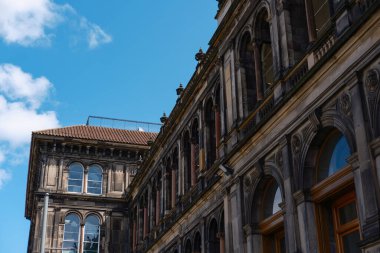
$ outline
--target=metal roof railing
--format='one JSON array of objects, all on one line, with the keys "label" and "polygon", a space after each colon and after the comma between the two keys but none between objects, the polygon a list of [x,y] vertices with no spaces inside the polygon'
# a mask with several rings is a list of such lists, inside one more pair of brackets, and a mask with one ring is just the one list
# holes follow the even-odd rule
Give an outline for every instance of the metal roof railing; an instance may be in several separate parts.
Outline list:
[{"label": "metal roof railing", "polygon": [[87,118],[86,125],[89,126],[96,126],[114,128],[118,129],[131,130],[136,130],[144,132],[159,132],[162,125],[163,124],[150,122],[138,121],[121,119],[105,117],[95,116],[90,116]]}]

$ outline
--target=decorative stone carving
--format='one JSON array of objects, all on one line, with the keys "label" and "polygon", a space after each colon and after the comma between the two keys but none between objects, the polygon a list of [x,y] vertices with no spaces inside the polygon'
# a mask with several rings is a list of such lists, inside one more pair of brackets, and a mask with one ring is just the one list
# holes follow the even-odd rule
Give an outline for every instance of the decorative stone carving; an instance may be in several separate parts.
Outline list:
[{"label": "decorative stone carving", "polygon": [[299,154],[299,153],[301,149],[302,138],[299,134],[295,134],[297,135],[294,135],[291,142],[293,154]]},{"label": "decorative stone carving", "polygon": [[369,92],[374,92],[378,89],[379,85],[379,73],[377,69],[371,69],[367,72],[365,80],[365,85]]},{"label": "decorative stone carving", "polygon": [[340,111],[346,116],[350,116],[351,114],[352,103],[351,102],[351,97],[349,93],[347,92],[343,92],[343,93],[340,97],[338,103]]}]

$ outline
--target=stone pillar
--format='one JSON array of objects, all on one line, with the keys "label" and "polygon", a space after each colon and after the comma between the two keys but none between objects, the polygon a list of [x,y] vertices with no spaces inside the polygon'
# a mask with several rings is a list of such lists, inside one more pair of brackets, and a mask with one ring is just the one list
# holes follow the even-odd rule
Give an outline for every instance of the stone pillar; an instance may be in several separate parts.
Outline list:
[{"label": "stone pillar", "polygon": [[133,222],[133,226],[132,241],[132,248],[134,252],[136,248],[137,234],[137,228],[136,219],[134,219]]},{"label": "stone pillar", "polygon": [[286,244],[288,253],[294,253],[298,252],[298,245],[299,239],[297,236],[297,214],[296,207],[294,201],[293,195],[294,189],[294,181],[291,164],[291,153],[290,142],[287,138],[283,138],[280,143],[281,147],[280,156],[283,158],[280,161],[278,166],[282,167],[284,182],[284,188],[285,206],[284,221],[284,225],[286,233]]},{"label": "stone pillar", "polygon": [[191,186],[194,186],[196,183],[196,170],[195,151],[195,144],[193,139],[191,142],[191,158],[190,156],[191,162]]},{"label": "stone pillar", "polygon": [[218,240],[219,238],[219,248],[220,246],[219,252],[221,253],[225,253],[225,244],[224,233],[220,232],[217,235]]},{"label": "stone pillar", "polygon": [[177,189],[176,188],[176,184],[177,180],[176,179],[177,175],[176,175],[177,173],[175,172],[177,172],[175,168],[172,168],[171,173],[172,171],[171,183],[172,187],[170,188],[172,188],[171,195],[171,207],[174,208],[175,208],[176,204],[176,193]]},{"label": "stone pillar", "polygon": [[220,119],[220,109],[218,105],[215,105],[215,138],[216,146],[215,144],[216,152],[216,159],[219,159],[219,155],[218,148],[220,144],[220,140],[221,136],[220,129],[221,124]]},{"label": "stone pillar", "polygon": [[253,230],[251,225],[248,224],[244,226],[244,230],[246,237],[247,246],[246,251],[248,253],[253,253]]},{"label": "stone pillar", "polygon": [[312,0],[305,0],[305,7],[307,23],[308,32],[309,42],[313,42],[316,40],[317,36],[315,28],[314,13],[312,4]]},{"label": "stone pillar", "polygon": [[148,233],[148,213],[147,206],[144,206],[143,213],[144,211],[144,231],[143,236],[144,234],[143,238],[147,237]]},{"label": "stone pillar", "polygon": [[316,253],[318,252],[318,241],[316,232],[317,228],[315,218],[314,205],[311,199],[310,193],[308,192],[299,191],[293,194],[293,195],[296,202],[298,215],[298,221],[300,238],[300,242],[301,252]]},{"label": "stone pillar", "polygon": [[380,234],[380,227],[379,223],[380,219],[379,214],[379,210],[375,180],[376,179],[375,170],[372,166],[373,166],[367,138],[367,131],[363,114],[362,104],[358,81],[356,75],[352,81],[356,82],[350,90],[351,94],[352,105],[351,107],[355,133],[355,137],[357,149],[357,157],[351,157],[349,162],[350,162],[353,168],[356,194],[360,220],[362,231],[362,236],[364,240],[369,240]]},{"label": "stone pillar", "polygon": [[228,252],[232,252],[232,239],[231,220],[231,214],[229,196],[229,188],[226,189],[222,191],[224,196],[223,200],[224,218],[224,223],[225,241],[225,251]]},{"label": "stone pillar", "polygon": [[[160,193],[159,189],[157,189],[156,194],[156,206],[155,211],[156,211],[155,215],[156,225],[158,225],[160,220]],[[158,185],[157,187],[159,187]]]},{"label": "stone pillar", "polygon": [[262,87],[263,85],[262,72],[260,50],[260,45],[256,42],[254,42],[253,45],[254,54],[255,62],[255,67],[256,85],[257,97],[257,101],[262,101],[264,96],[263,93]]}]

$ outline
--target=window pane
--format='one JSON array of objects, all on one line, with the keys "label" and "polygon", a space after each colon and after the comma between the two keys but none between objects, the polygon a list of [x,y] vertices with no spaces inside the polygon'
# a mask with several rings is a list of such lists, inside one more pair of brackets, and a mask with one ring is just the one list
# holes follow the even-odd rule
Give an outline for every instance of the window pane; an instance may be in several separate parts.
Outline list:
[{"label": "window pane", "polygon": [[281,207],[280,209],[279,205],[282,201],[281,192],[279,187],[278,186],[274,197],[273,206],[273,210],[272,212],[273,214],[281,210]]},{"label": "window pane", "polygon": [[359,247],[358,248],[358,244],[360,240],[359,232],[357,231],[355,231],[351,233],[346,235],[342,237],[344,252],[347,253],[360,253],[361,251]]},{"label": "window pane", "polygon": [[347,165],[346,158],[348,158],[350,154],[349,147],[346,138],[342,135],[338,141],[333,152],[330,160],[329,171],[329,176],[336,172]]},{"label": "window pane", "polygon": [[77,164],[74,164],[70,165],[69,169],[68,178],[68,191],[71,192],[82,192],[83,178],[83,167],[79,164],[75,163]]},{"label": "window pane", "polygon": [[84,243],[83,247],[84,251],[82,252],[87,253],[98,253],[99,241],[99,232],[100,228],[99,224],[99,220],[95,215],[91,215],[86,218],[85,226]]},{"label": "window pane", "polygon": [[64,235],[62,247],[62,252],[71,253],[77,253],[79,244],[78,245],[80,226],[80,221],[78,216],[74,214],[70,214],[66,216],[65,220],[64,231]]},{"label": "window pane", "polygon": [[339,209],[339,213],[340,223],[342,225],[347,223],[357,218],[356,206],[356,202],[352,202],[347,205]]},{"label": "window pane", "polygon": [[314,15],[316,30],[318,37],[324,32],[327,27],[329,23],[330,16],[329,5],[327,0],[313,0],[313,5]]}]

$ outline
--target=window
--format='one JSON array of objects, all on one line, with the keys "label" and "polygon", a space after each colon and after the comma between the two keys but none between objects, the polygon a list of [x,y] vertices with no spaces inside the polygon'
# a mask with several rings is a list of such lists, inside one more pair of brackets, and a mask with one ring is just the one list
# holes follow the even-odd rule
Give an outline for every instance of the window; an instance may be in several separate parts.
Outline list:
[{"label": "window", "polygon": [[283,225],[283,214],[279,205],[279,204],[283,202],[282,197],[281,190],[274,178],[270,178],[266,183],[263,194],[263,201],[262,220],[260,223],[260,227],[263,237],[263,244],[264,252],[271,253],[286,253],[285,240],[285,235]]},{"label": "window", "polygon": [[84,233],[83,246],[83,253],[98,253],[99,251],[99,244],[100,226],[98,217],[94,215],[91,215],[86,218],[85,223]]},{"label": "window", "polygon": [[335,173],[343,168],[347,165],[346,158],[348,158],[350,154],[348,143],[346,139],[340,132],[336,130],[331,133],[327,138],[321,149],[320,154],[319,165],[317,171],[317,178],[319,182]]},{"label": "window", "polygon": [[91,165],[88,172],[87,185],[87,193],[96,194],[102,194],[102,170],[99,166],[95,165]]},{"label": "window", "polygon": [[206,162],[207,169],[211,167],[214,163],[216,159],[216,137],[215,124],[215,120],[214,105],[212,100],[211,98],[206,102],[205,114],[206,136],[206,156],[207,164]]},{"label": "window", "polygon": [[68,185],[68,191],[71,192],[75,192],[80,193],[82,192],[83,182],[83,169],[82,165],[78,163],[74,163],[69,166]]},{"label": "window", "polygon": [[314,16],[315,24],[315,28],[317,35],[317,37],[320,37],[327,29],[330,23],[330,14],[329,1],[327,0],[313,0],[312,3]]},{"label": "window", "polygon": [[322,142],[316,146],[319,150],[316,161],[316,172],[314,186],[311,188],[312,198],[316,203],[316,209],[318,232],[318,238],[320,251],[326,253],[352,253],[361,252],[358,243],[360,239],[359,224],[352,171],[346,161],[351,154],[348,142],[344,135],[336,129],[330,129],[322,134]]},{"label": "window", "polygon": [[65,217],[64,232],[62,250],[63,253],[77,253],[79,249],[80,224],[80,220],[77,214],[70,214]]}]

